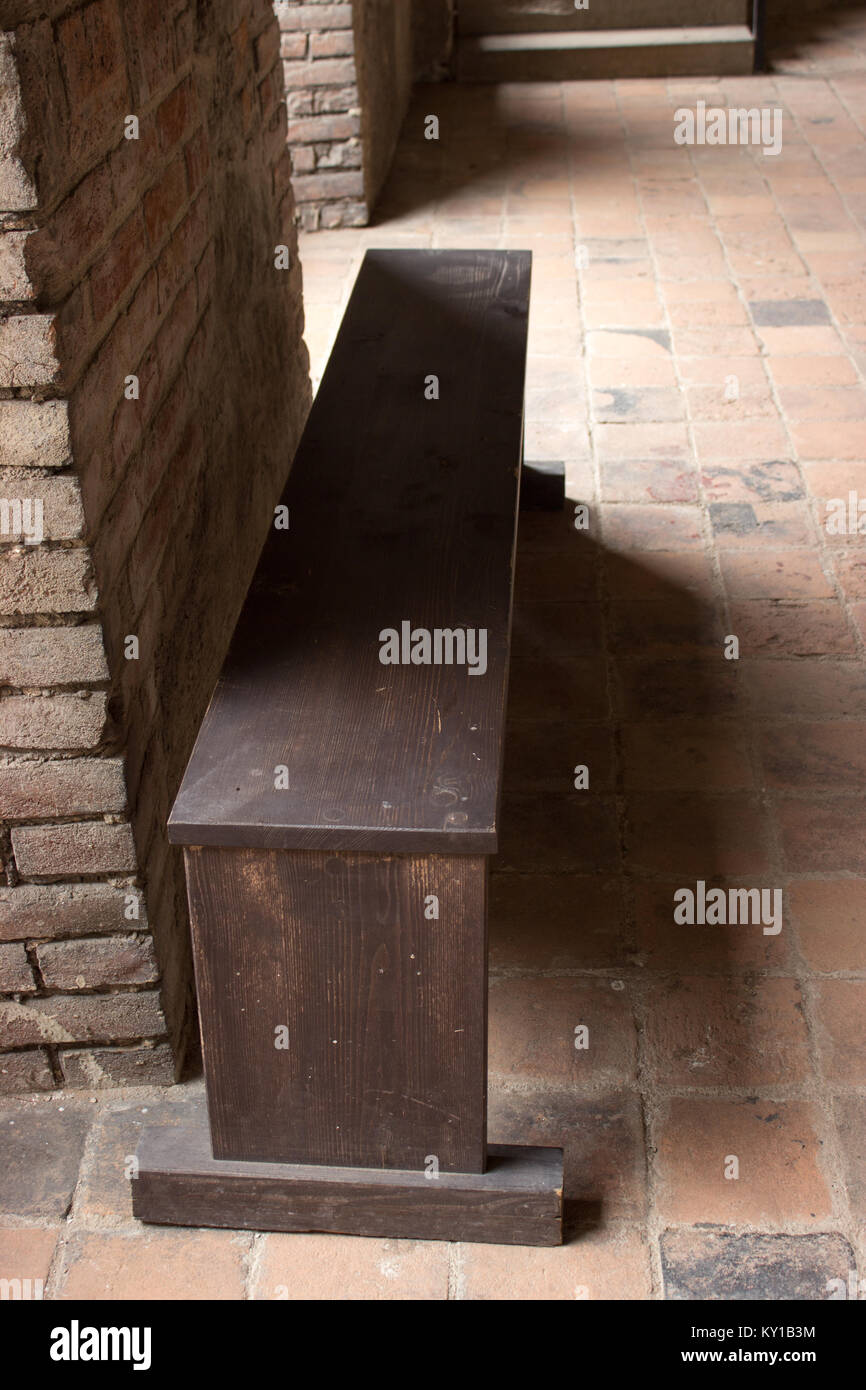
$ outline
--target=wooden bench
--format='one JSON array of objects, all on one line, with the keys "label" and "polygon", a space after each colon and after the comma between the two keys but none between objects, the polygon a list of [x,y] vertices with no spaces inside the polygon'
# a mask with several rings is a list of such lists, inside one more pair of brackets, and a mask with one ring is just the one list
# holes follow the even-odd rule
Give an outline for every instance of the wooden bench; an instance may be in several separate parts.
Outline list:
[{"label": "wooden bench", "polygon": [[522,434],[530,252],[372,251],[366,255],[230,649],[169,821],[170,839],[185,849],[210,1125],[146,1131],[133,1190],[136,1216],[159,1223],[545,1244],[561,1241],[562,1150],[486,1145],[487,962],[487,864],[497,845]]}]

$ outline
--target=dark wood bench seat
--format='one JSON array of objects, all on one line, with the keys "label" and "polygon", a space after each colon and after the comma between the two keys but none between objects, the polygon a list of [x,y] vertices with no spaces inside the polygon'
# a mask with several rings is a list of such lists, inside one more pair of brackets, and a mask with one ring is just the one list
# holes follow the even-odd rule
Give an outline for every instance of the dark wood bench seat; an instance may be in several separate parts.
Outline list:
[{"label": "dark wood bench seat", "polygon": [[486,1149],[486,874],[497,843],[522,438],[530,253],[517,251],[370,251],[365,258],[223,668],[172,811],[168,835],[185,849],[212,1147],[198,1135],[145,1134],[134,1189],[136,1213],[144,1220],[294,1230],[328,1230],[549,1244],[561,1239],[561,1152]]}]

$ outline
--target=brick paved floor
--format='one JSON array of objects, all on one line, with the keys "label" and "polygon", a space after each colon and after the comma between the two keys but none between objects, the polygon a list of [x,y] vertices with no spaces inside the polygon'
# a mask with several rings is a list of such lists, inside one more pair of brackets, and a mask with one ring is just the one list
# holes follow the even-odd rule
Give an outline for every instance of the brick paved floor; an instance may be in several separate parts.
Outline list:
[{"label": "brick paved floor", "polygon": [[[125,1169],[139,1126],[201,1104],[201,1086],[7,1100],[0,1121],[13,1158],[0,1173],[0,1275],[46,1279],[46,1297],[497,1298],[826,1297],[828,1280],[866,1274],[866,550],[857,531],[828,529],[828,503],[866,490],[866,20],[837,18],[822,41],[791,36],[774,77],[419,90],[375,227],[303,238],[308,341],[319,374],[365,245],[531,247],[534,253],[526,456],[567,461],[569,508],[564,516],[526,516],[521,526],[504,840],[493,874],[491,970],[491,1138],[565,1145],[571,1240],[562,1250],[144,1229],[132,1222]],[[704,100],[709,107],[760,106],[783,111],[783,150],[674,144],[674,111]],[[673,893],[707,885],[783,890],[782,929],[675,923]],[[424,114],[441,117],[439,145],[422,139]],[[572,525],[579,504],[589,504],[589,530]],[[573,788],[576,766],[589,767],[589,789]],[[728,637],[739,638],[739,659],[725,659]]]}]

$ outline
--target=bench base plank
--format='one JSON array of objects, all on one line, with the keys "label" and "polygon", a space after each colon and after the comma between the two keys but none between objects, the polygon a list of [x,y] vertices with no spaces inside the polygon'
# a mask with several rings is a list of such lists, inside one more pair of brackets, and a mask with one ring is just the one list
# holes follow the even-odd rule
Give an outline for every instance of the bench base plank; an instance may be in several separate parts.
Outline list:
[{"label": "bench base plank", "polygon": [[203,1118],[198,1125],[145,1129],[138,1146],[138,1176],[132,1183],[134,1215],[141,1221],[156,1224],[282,1232],[311,1232],[540,1246],[561,1245],[563,1160],[562,1149],[507,1146],[490,1146],[488,1171],[482,1174],[442,1173],[433,1179],[418,1171],[360,1169],[219,1160],[212,1157],[207,1125]]}]

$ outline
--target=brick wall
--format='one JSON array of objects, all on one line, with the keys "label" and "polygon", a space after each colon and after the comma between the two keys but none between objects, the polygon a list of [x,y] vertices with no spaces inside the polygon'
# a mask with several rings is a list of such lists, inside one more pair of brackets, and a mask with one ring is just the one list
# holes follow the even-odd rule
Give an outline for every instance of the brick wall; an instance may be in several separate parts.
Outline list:
[{"label": "brick wall", "polygon": [[352,3],[330,3],[326,0],[276,0],[275,9],[281,32],[281,48],[289,118],[288,137],[294,169],[293,184],[300,222],[306,230],[367,224],[388,169],[408,102],[412,64],[412,0],[356,0]]},{"label": "brick wall", "polygon": [[[194,1011],[181,857],[166,844],[165,821],[306,416],[309,395],[277,24],[269,0],[6,0],[0,48],[0,499],[0,696],[0,1090],[171,1079],[191,1034]],[[277,268],[276,246],[288,246],[289,269]],[[41,505],[44,535],[33,524]]]}]

